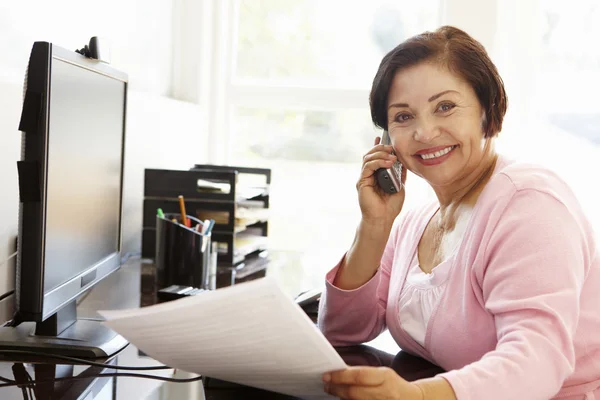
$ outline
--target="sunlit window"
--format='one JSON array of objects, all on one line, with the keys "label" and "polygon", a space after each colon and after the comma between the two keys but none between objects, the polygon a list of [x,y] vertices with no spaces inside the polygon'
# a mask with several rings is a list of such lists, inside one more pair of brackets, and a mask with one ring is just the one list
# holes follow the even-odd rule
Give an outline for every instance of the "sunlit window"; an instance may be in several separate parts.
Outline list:
[{"label": "sunlit window", "polygon": [[[382,57],[395,46],[410,36],[440,26],[440,0],[410,1],[354,1],[351,5],[346,1],[242,0],[237,2],[237,30],[234,48],[232,92],[243,86],[246,100],[243,105],[231,100],[230,126],[230,163],[272,167],[273,177],[269,231],[271,248],[275,250],[297,251],[306,274],[314,273],[321,280],[323,270],[330,268],[350,245],[360,216],[355,186],[360,172],[362,157],[371,147],[375,136],[381,134],[373,127],[368,106],[369,89]],[[423,195],[423,190],[415,188],[411,195],[415,198]],[[347,97],[346,90],[354,90],[354,95]],[[281,90],[266,90],[275,86]]]},{"label": "sunlit window", "polygon": [[370,1],[354,1],[330,0],[326,1],[312,0],[301,1],[289,0],[241,0],[238,4],[238,26],[235,77],[241,79],[266,80],[280,80],[302,82],[318,82],[322,84],[365,88],[369,86],[382,56],[407,37],[427,29],[435,29],[439,21],[439,0],[407,1],[374,0]]},{"label": "sunlit window", "polygon": [[557,0],[543,0],[542,5],[542,18],[543,22],[541,64],[536,96],[538,108],[553,125],[572,134],[586,139],[600,146],[600,103],[597,98],[600,87],[600,47],[598,43],[600,36],[600,3],[596,0],[579,0],[571,2],[565,8],[565,3]]}]

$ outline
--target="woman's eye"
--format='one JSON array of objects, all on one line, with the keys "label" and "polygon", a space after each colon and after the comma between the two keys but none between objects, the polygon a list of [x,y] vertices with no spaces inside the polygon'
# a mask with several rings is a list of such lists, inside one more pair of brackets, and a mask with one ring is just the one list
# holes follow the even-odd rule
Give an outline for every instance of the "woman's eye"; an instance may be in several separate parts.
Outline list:
[{"label": "woman's eye", "polygon": [[409,114],[400,114],[396,117],[396,121],[399,122],[404,122],[410,119],[411,117],[411,115]]},{"label": "woman's eye", "polygon": [[438,109],[443,112],[445,112],[449,111],[455,107],[455,105],[450,103],[443,103],[439,105]]}]

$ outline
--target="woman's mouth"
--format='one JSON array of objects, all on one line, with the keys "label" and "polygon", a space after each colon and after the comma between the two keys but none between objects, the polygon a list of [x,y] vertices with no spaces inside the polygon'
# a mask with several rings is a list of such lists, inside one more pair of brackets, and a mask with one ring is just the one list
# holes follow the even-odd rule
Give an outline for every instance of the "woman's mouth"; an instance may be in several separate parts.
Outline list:
[{"label": "woman's mouth", "polygon": [[434,165],[439,164],[446,160],[450,155],[454,149],[458,147],[458,145],[452,145],[450,146],[444,147],[437,149],[434,151],[427,151],[415,154],[415,158],[425,165]]}]

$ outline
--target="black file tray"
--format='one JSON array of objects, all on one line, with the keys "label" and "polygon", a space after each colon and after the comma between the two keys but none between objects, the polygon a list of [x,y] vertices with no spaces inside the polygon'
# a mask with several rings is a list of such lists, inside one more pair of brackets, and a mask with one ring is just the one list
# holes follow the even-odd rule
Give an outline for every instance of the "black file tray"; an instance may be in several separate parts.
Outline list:
[{"label": "black file tray", "polygon": [[[243,231],[236,231],[235,224],[238,205],[247,201],[253,202],[260,208],[269,209],[269,186],[271,182],[271,169],[202,164],[198,164],[189,170],[146,169],[144,181],[143,221],[142,238],[142,257],[151,259],[155,257],[156,239],[156,212],[159,207],[166,213],[179,213],[178,195],[184,195],[187,214],[195,216],[202,220],[204,215],[213,215],[219,212],[223,219],[214,218],[216,222],[212,232],[212,241],[227,247],[226,252],[219,252],[217,259],[219,269],[234,269],[267,249],[264,245],[248,253],[239,253],[235,247],[236,236],[250,232],[258,237],[268,237],[268,220],[264,219],[246,227]],[[255,190],[248,197],[240,184],[240,176],[253,175],[264,183],[264,191]],[[223,192],[215,191],[207,191],[199,187],[198,181],[215,183],[217,185],[227,186],[229,190]],[[246,276],[238,269],[237,273],[241,276]]]}]

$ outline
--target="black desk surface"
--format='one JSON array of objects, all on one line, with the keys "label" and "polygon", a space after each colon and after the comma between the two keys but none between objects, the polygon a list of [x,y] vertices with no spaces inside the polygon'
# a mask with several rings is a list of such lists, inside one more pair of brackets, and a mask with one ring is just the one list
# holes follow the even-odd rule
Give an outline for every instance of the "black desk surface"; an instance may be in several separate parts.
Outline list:
[{"label": "black desk surface", "polygon": [[[50,381],[45,384],[36,386],[34,399],[79,399],[83,400],[134,399],[178,400],[197,399],[289,399],[290,397],[211,379],[186,383],[172,383],[142,378],[122,377],[94,377],[99,374],[117,372],[106,368],[77,365],[56,364],[53,360],[37,358],[19,360],[0,360],[0,378],[15,380],[14,372],[26,370],[32,379]],[[434,375],[442,371],[439,368],[421,359],[402,352],[388,334],[384,334],[376,340],[364,345],[336,349],[348,365],[390,366],[406,379],[413,380]],[[97,310],[140,307],[140,288],[142,266],[139,260],[132,260],[117,272],[108,277],[82,300],[78,307],[78,314],[83,317],[98,317]],[[134,346],[130,345],[109,363],[131,366],[149,366],[160,365],[157,361],[140,354]],[[289,277],[302,271],[283,271],[279,270],[272,273],[277,278],[281,277],[281,285],[292,294],[297,293],[303,288],[286,286],[285,282],[300,282]],[[21,389],[16,387],[0,387],[0,400],[25,399]],[[160,371],[140,371],[140,373],[184,379],[196,376],[183,371],[164,370]],[[77,376],[83,379],[60,381],[52,381],[57,377],[68,377]]]}]

